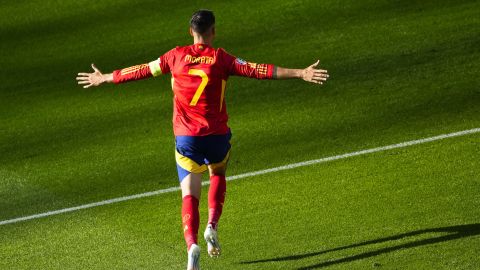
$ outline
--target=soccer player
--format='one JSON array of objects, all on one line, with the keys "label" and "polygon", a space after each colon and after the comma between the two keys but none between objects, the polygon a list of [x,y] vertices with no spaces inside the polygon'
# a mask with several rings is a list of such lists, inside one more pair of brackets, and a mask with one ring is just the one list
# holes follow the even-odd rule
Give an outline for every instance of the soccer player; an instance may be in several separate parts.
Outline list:
[{"label": "soccer player", "polygon": [[219,256],[221,251],[217,234],[218,224],[223,208],[226,191],[226,169],[230,154],[230,143],[231,133],[227,123],[228,118],[225,101],[225,94],[228,78],[233,75],[261,79],[282,79],[299,78],[311,83],[323,84],[329,76],[326,70],[316,68],[319,61],[304,69],[289,69],[267,64],[259,64],[246,61],[231,55],[221,48],[211,47],[215,34],[215,18],[213,12],[208,10],[200,10],[194,13],[190,21],[190,33],[193,38],[193,45],[177,47],[167,52],[154,61],[114,71],[109,74],[104,74],[92,64],[93,73],[78,73],[77,82],[87,88],[107,83],[120,83],[152,77],[170,73],[172,81],[174,109],[173,116],[173,125],[176,144],[175,156],[182,195],[182,217],[184,236],[187,246],[188,261],[187,270],[198,270],[200,251],[197,241],[199,225],[199,202],[201,191],[201,175],[208,169],[210,177],[210,185],[208,195],[208,222],[204,233],[208,254],[213,257]]}]

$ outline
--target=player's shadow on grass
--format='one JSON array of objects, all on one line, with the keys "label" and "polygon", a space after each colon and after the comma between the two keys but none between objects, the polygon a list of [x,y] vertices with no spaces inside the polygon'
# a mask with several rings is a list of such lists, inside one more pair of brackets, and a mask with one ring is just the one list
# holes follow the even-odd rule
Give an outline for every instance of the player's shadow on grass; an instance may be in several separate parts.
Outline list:
[{"label": "player's shadow on grass", "polygon": [[241,264],[249,264],[269,262],[274,262],[299,260],[320,255],[331,252],[380,243],[397,240],[408,237],[417,236],[430,233],[449,233],[446,235],[427,238],[393,246],[379,249],[337,259],[323,262],[305,267],[297,268],[300,270],[312,269],[326,267],[332,265],[355,261],[407,248],[411,248],[454,240],[474,236],[480,234],[480,224],[475,224],[462,225],[427,229],[419,230],[396,235],[363,242],[321,251],[297,255],[250,261],[241,262]]}]

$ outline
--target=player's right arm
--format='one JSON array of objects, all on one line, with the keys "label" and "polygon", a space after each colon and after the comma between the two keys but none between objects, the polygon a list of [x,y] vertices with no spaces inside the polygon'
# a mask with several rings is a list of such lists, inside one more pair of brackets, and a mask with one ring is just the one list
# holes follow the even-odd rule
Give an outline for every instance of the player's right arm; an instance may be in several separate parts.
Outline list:
[{"label": "player's right arm", "polygon": [[303,69],[297,69],[285,68],[269,64],[260,64],[248,62],[222,51],[224,54],[224,60],[230,75],[234,75],[259,79],[301,79],[308,82],[322,84],[327,80],[329,76],[327,70],[319,69],[317,67],[319,61]]},{"label": "player's right arm", "polygon": [[315,68],[320,64],[318,59],[317,62],[303,69],[292,69],[288,68],[276,67],[276,70],[274,79],[301,79],[305,81],[313,83],[322,84],[327,80],[329,76],[327,70],[319,69]]}]

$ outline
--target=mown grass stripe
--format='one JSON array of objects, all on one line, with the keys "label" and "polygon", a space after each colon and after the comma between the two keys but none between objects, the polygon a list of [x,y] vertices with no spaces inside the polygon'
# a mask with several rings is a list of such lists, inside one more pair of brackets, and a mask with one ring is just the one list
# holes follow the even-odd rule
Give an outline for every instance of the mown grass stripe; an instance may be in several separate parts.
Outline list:
[{"label": "mown grass stripe", "polygon": [[[227,177],[227,181],[229,181],[266,174],[316,164],[357,156],[394,149],[402,148],[425,143],[456,137],[463,136],[480,132],[480,127],[472,129],[425,138],[374,148],[327,157],[318,159],[295,163],[277,167],[245,173]],[[0,225],[11,224],[34,219],[66,213],[99,206],[112,204],[125,201],[159,195],[161,194],[179,191],[180,187],[172,187],[164,189],[144,193],[121,197],[111,199],[82,205],[74,207],[67,208],[21,217],[8,220],[0,221]],[[209,181],[206,181],[201,184],[205,186],[209,185]]]}]

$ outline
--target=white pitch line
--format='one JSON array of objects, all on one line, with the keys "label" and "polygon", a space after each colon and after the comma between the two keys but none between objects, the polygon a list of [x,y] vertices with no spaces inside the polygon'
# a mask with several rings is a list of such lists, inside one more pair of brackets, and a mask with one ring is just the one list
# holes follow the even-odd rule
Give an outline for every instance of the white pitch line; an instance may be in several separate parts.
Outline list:
[{"label": "white pitch line", "polygon": [[[424,143],[441,140],[449,138],[463,136],[480,132],[480,128],[473,128],[475,129],[466,130],[452,133],[444,134],[432,137],[409,141],[391,145],[369,149],[333,156],[312,160],[281,166],[263,170],[255,171],[227,177],[227,181],[235,180],[265,174],[307,166],[351,157],[394,149],[401,148]],[[21,217],[3,221],[0,221],[0,226],[44,217],[86,209],[130,200],[148,197],[179,191],[180,187],[171,187],[169,188],[144,193],[121,197],[111,199],[82,205],[74,207],[66,208],[42,213],[28,216]],[[204,186],[210,185],[209,181],[201,183]]]}]

